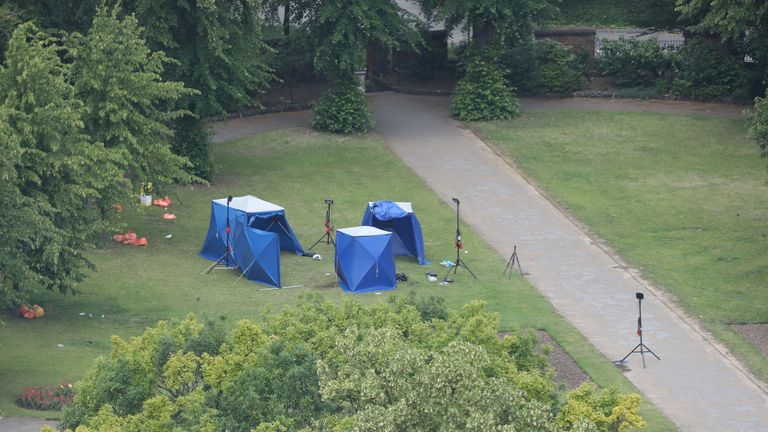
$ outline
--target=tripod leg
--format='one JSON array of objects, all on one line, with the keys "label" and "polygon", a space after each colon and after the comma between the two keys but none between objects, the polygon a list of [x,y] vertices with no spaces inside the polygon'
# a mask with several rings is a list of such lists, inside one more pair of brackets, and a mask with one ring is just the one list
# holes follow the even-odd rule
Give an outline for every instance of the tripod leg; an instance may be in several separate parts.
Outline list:
[{"label": "tripod leg", "polygon": [[477,279],[476,275],[472,272],[472,270],[462,261],[464,260],[459,259],[456,267],[457,269],[459,265],[463,267],[472,275],[474,279]]},{"label": "tripod leg", "polygon": [[642,345],[640,344],[639,344],[633,348],[628,354],[623,357],[620,361],[622,363],[633,353],[637,352],[636,350]]},{"label": "tripod leg", "polygon": [[208,273],[213,270],[216,266],[222,263],[229,254],[228,250],[225,254],[220,257],[212,264],[202,272],[201,271],[201,275],[207,274]]},{"label": "tripod leg", "polygon": [[313,245],[306,249],[310,251],[317,245],[321,242],[323,241],[323,239],[329,234],[325,234],[319,238]]},{"label": "tripod leg", "polygon": [[[507,270],[512,266],[514,269],[514,259],[515,255],[513,254],[509,259],[503,272],[502,276],[506,275]],[[511,277],[511,271],[510,273],[510,279]]]},{"label": "tripod leg", "polygon": [[521,266],[520,261],[516,253],[514,254],[516,263],[517,263],[518,269],[521,275],[523,275],[523,272]]}]

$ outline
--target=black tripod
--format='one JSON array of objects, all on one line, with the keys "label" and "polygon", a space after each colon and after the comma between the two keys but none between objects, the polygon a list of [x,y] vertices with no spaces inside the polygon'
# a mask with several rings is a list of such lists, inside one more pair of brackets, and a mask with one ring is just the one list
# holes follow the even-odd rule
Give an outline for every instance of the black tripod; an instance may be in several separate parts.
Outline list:
[{"label": "black tripod", "polygon": [[516,250],[516,244],[513,247],[513,252],[508,261],[502,276],[506,274],[507,270],[510,270],[509,277],[511,278],[515,265],[516,264],[521,275],[524,274],[521,268],[521,265]]},{"label": "black tripod", "polygon": [[631,354],[636,353],[642,354],[641,355],[643,363],[643,368],[645,368],[645,361],[644,354],[647,352],[651,354],[659,360],[661,359],[649,348],[643,343],[642,326],[642,312],[641,303],[644,298],[644,294],[640,292],[636,292],[636,297],[638,301],[638,321],[637,333],[640,339],[640,343],[631,350],[624,358],[619,361],[619,363],[623,363]]},{"label": "black tripod", "polygon": [[473,277],[473,278],[477,279],[476,275],[472,272],[470,268],[465,264],[460,255],[461,249],[463,248],[463,244],[461,238],[460,226],[459,224],[460,218],[459,213],[460,201],[456,198],[452,198],[452,200],[456,205],[456,235],[455,239],[456,255],[456,261],[454,266],[449,268],[448,271],[443,279],[445,281],[452,270],[456,274],[459,266],[464,267]]},{"label": "black tripod", "polygon": [[205,270],[200,274],[206,274],[221,265],[228,269],[234,266],[230,264],[234,262],[231,253],[230,234],[231,230],[230,223],[230,204],[233,199],[233,195],[229,195],[227,199],[226,226],[225,230],[226,240],[226,250],[224,254],[220,257],[211,265]]},{"label": "black tripod", "polygon": [[326,199],[325,203],[327,207],[324,224],[325,232],[313,245],[308,248],[308,250],[312,250],[313,248],[324,240],[326,245],[331,244],[335,247],[335,243],[331,235],[334,229],[331,223],[331,207],[333,203],[333,199]]}]

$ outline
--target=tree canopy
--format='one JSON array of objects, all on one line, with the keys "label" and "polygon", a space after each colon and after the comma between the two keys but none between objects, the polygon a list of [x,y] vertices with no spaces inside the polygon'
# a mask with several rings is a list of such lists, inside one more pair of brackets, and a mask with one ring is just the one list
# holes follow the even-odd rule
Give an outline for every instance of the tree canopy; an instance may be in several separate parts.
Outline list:
[{"label": "tree canopy", "polygon": [[29,23],[17,27],[9,43],[4,65],[0,69],[0,90],[1,146],[5,158],[2,165],[3,210],[0,234],[6,239],[0,249],[0,302],[17,303],[26,300],[31,291],[39,287],[74,293],[92,265],[82,253],[101,233],[116,227],[111,218],[114,204],[133,195],[129,177],[141,181],[150,176],[156,182],[193,181],[184,170],[189,161],[171,153],[168,122],[183,112],[169,109],[177,99],[191,92],[180,83],[161,81],[163,54],[150,52],[140,36],[140,29],[133,18],[118,19],[116,10],[100,8],[87,35],[76,34],[53,37]]},{"label": "tree canopy", "polygon": [[192,316],[180,322],[163,322],[128,341],[113,336],[111,355],[99,358],[78,387],[76,402],[65,411],[64,424],[81,432],[114,430],[131,431],[223,430],[238,431],[433,431],[446,430],[607,431],[645,424],[637,414],[640,397],[584,386],[560,401],[543,357],[534,351],[535,336],[523,331],[501,339],[497,335],[499,316],[486,311],[482,303],[470,303],[458,312],[439,312],[439,302],[397,298],[368,307],[351,300],[337,306],[314,295],[276,315],[267,315],[263,325],[241,320],[227,336],[218,322],[200,321]]},{"label": "tree canopy", "polygon": [[87,109],[76,97],[74,87],[67,81],[70,67],[60,60],[60,41],[41,32],[33,24],[23,24],[15,30],[9,43],[4,66],[0,70],[0,110],[2,139],[4,204],[2,217],[6,223],[0,224],[0,234],[5,240],[0,251],[0,284],[3,299],[7,301],[20,300],[26,296],[26,291],[38,286],[70,293],[91,266],[81,252],[84,244],[105,228],[104,212],[114,203],[115,192],[129,187],[110,152],[84,132],[82,123]]}]

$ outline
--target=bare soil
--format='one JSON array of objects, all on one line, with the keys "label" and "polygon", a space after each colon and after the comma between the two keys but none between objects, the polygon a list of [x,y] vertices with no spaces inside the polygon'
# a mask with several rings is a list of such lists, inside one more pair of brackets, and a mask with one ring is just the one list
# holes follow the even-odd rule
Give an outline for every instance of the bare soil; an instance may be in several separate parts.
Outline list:
[{"label": "bare soil", "polygon": [[761,324],[735,324],[731,325],[732,330],[741,335],[751,342],[764,356],[768,356],[768,324],[763,323]]}]

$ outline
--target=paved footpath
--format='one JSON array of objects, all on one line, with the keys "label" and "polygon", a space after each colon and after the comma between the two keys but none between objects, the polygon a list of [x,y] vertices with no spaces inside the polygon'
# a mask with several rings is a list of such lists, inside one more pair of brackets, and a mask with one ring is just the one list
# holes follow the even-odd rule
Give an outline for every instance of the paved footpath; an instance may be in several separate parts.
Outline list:
[{"label": "paved footpath", "polygon": [[[369,95],[377,123],[376,129],[389,147],[450,206],[452,197],[460,198],[463,219],[503,256],[508,257],[516,244],[529,281],[610,360],[621,359],[636,343],[637,292],[644,292],[643,312],[644,340],[662,360],[645,355],[647,367],[643,369],[641,355],[629,356],[623,372],[644,394],[653,403],[684,431],[768,431],[768,395],[708,340],[708,336],[634,276],[597,245],[578,227],[470,131],[451,119],[448,112],[448,99],[443,97],[415,96],[385,92]],[[465,238],[465,243],[471,245],[472,238]]]}]

